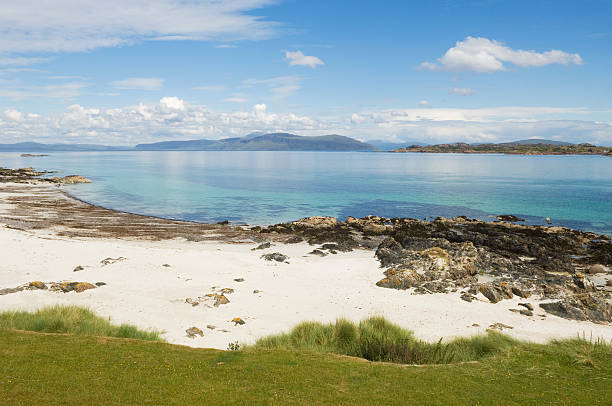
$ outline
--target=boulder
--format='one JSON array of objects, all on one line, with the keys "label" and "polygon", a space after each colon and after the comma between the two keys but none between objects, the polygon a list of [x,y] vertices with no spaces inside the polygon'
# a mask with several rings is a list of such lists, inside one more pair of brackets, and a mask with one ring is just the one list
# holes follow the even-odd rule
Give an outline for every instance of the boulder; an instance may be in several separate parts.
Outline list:
[{"label": "boulder", "polygon": [[264,243],[263,243],[254,248],[250,249],[253,251],[257,250],[261,250],[266,249],[271,247],[271,243],[270,242],[266,242]]},{"label": "boulder", "polygon": [[232,322],[236,325],[234,326],[240,325],[244,325],[245,323],[245,321],[239,317],[235,317],[230,321]]},{"label": "boulder", "polygon": [[261,256],[261,258],[266,260],[268,261],[285,262],[289,257],[283,254],[276,252],[274,253],[266,254]]},{"label": "boulder", "polygon": [[296,221],[292,223],[294,225],[300,228],[313,228],[317,229],[326,228],[330,228],[335,227],[338,223],[337,218],[333,217],[313,216]]},{"label": "boulder", "polygon": [[484,284],[479,286],[478,291],[484,295],[491,303],[497,303],[502,300],[502,296],[500,292],[494,286],[486,284]]},{"label": "boulder", "polygon": [[195,327],[191,327],[186,330],[185,329],[187,336],[188,337],[193,339],[197,336],[203,337],[204,335],[203,331],[201,329],[194,326]]}]

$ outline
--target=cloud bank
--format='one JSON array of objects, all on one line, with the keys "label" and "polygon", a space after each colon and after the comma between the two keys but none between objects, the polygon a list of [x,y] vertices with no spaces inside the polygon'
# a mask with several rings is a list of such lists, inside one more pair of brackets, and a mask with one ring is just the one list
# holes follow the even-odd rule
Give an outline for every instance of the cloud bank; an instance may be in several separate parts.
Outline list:
[{"label": "cloud bank", "polygon": [[516,50],[509,47],[500,42],[480,37],[467,37],[464,41],[459,41],[435,62],[425,62],[420,65],[421,69],[445,71],[471,71],[479,73],[490,73],[507,70],[506,64],[511,64],[518,67],[540,67],[552,64],[574,65],[580,65],[584,62],[579,54],[572,54],[557,50],[553,50],[540,53],[532,50]]},{"label": "cloud bank", "polygon": [[164,97],[158,102],[111,109],[89,108],[76,104],[59,114],[47,115],[30,114],[13,109],[0,112],[0,143],[10,143],[27,141],[96,143],[112,145],[128,145],[172,139],[220,138],[245,135],[254,131],[288,131],[303,135],[341,134],[364,140],[381,139],[390,141],[415,140],[431,143],[464,141],[473,142],[493,142],[535,137],[612,146],[612,123],[580,120],[594,111],[582,108],[533,107],[503,107],[476,109],[434,108],[394,109],[352,112],[333,116],[313,117],[291,113],[271,113],[265,104],[256,104],[249,110],[237,110],[230,112],[213,111],[204,106],[193,105],[177,97]]},{"label": "cloud bank", "polygon": [[274,0],[239,0],[235,1],[197,0],[182,1],[176,0],[75,0],[20,0],[3,2],[0,22],[0,54],[17,54],[41,52],[48,53],[87,51],[97,48],[128,44],[142,40],[224,40],[263,39],[273,36],[278,28],[278,24],[250,14],[254,10],[278,2]]}]

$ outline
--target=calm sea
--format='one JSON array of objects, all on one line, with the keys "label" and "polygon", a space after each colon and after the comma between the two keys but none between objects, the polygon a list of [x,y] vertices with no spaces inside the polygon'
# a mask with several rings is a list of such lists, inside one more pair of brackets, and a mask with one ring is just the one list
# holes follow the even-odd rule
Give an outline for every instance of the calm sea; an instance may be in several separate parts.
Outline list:
[{"label": "calm sea", "polygon": [[15,168],[28,166],[49,170],[61,170],[63,174],[80,174],[92,179],[94,183],[65,187],[75,197],[106,207],[135,213],[206,222],[227,220],[252,224],[272,224],[314,215],[343,217],[373,214],[389,217],[433,218],[439,216],[450,217],[460,215],[483,219],[499,214],[515,214],[534,224],[542,224],[545,217],[551,217],[553,224],[612,234],[612,158],[597,156],[535,156],[367,153],[189,151],[185,152],[115,152],[51,153],[48,157],[26,158],[10,153],[0,153],[0,166]]}]

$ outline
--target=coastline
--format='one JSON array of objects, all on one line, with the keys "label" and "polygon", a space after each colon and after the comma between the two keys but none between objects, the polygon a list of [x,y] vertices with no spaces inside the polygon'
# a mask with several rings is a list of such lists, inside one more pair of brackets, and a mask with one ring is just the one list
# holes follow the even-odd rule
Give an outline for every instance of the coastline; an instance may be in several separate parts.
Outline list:
[{"label": "coastline", "polygon": [[[377,286],[385,271],[375,256],[375,247],[356,246],[352,251],[323,256],[312,253],[314,247],[305,241],[295,242],[295,234],[274,230],[264,233],[242,226],[196,223],[145,216],[115,211],[76,200],[56,185],[0,183],[0,244],[8,254],[0,265],[1,289],[21,285],[32,281],[55,282],[65,281],[104,282],[105,285],[79,293],[28,289],[0,296],[0,308],[5,309],[34,309],[55,303],[83,305],[118,323],[127,322],[142,328],[162,330],[168,342],[193,346],[225,349],[230,342],[251,343],[259,337],[288,330],[297,323],[308,320],[328,322],[342,316],[357,321],[372,315],[383,315],[392,321],[415,332],[415,336],[429,341],[483,333],[493,324],[508,326],[503,332],[517,338],[540,342],[555,338],[584,336],[612,340],[612,325],[570,320],[549,314],[537,308],[532,317],[509,311],[525,300],[517,296],[492,304],[479,292],[471,303],[460,299],[461,292],[423,294]],[[260,256],[277,252],[289,256],[286,262],[267,261]],[[193,326],[203,329],[204,337],[186,338],[185,330]],[[230,303],[215,305],[215,295],[223,295]],[[269,248],[254,251],[264,240],[272,243]],[[247,324],[235,326],[231,319],[241,317]],[[533,298],[528,300],[537,306],[538,301]]]}]

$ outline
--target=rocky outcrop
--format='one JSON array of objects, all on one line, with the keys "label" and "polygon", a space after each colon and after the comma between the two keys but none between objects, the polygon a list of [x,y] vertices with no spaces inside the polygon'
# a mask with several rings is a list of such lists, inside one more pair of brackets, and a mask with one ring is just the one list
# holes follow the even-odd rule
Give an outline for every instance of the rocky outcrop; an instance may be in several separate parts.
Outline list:
[{"label": "rocky outcrop", "polygon": [[566,317],[603,322],[612,322],[606,281],[596,287],[587,276],[608,274],[612,265],[612,243],[608,236],[551,226],[533,226],[513,224],[521,219],[512,215],[500,215],[497,222],[487,222],[461,217],[450,219],[438,218],[433,221],[423,221],[415,219],[368,216],[361,218],[348,217],[344,223],[326,218],[303,219],[297,222],[280,224],[256,230],[263,233],[300,235],[311,244],[322,245],[311,253],[319,255],[324,254],[324,246],[331,253],[363,247],[376,249],[375,255],[383,268],[384,277],[376,284],[381,287],[397,289],[412,289],[414,293],[435,293],[461,290],[460,298],[469,302],[475,299],[496,303],[516,296],[551,303],[542,308],[548,312]]},{"label": "rocky outcrop", "polygon": [[89,179],[79,175],[68,175],[70,176],[60,177],[54,177],[49,179],[49,181],[53,183],[64,184],[74,184],[85,183],[89,183],[93,182]]}]

